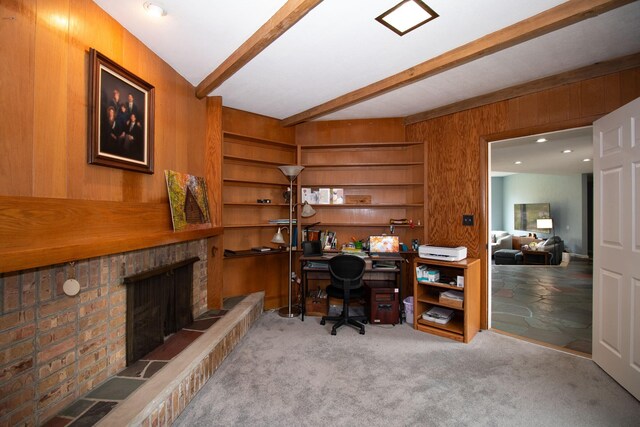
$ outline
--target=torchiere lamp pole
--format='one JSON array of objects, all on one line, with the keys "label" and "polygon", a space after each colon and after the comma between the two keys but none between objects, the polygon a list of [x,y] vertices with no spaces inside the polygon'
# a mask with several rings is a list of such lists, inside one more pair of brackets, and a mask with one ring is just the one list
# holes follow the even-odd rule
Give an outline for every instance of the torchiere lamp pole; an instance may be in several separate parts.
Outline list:
[{"label": "torchiere lamp pole", "polygon": [[293,182],[304,168],[303,166],[293,165],[288,165],[286,166],[279,166],[280,171],[290,180],[289,193],[289,226],[288,271],[288,306],[279,309],[279,315],[282,317],[292,318],[300,315],[300,309],[292,307],[292,283],[293,277],[292,264],[293,214]]}]

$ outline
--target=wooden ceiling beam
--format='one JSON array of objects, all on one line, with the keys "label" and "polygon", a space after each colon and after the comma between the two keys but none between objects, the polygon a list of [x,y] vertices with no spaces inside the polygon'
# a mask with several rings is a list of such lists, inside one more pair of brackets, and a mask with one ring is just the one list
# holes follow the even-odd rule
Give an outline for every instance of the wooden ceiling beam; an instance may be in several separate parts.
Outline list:
[{"label": "wooden ceiling beam", "polygon": [[571,0],[534,16],[480,38],[384,79],[336,98],[284,119],[280,122],[284,126],[290,126],[320,117],[418,81],[516,45],[630,3],[635,0]]},{"label": "wooden ceiling beam", "polygon": [[589,65],[581,68],[502,89],[491,93],[478,96],[437,108],[405,117],[405,125],[408,125],[446,115],[455,113],[473,108],[522,96],[576,82],[606,75],[640,66],[640,52],[637,53]]},{"label": "wooden ceiling beam", "polygon": [[205,97],[229,78],[277,39],[323,0],[289,0],[263,25],[233,53],[217,68],[198,84],[196,88],[196,97],[200,99]]}]

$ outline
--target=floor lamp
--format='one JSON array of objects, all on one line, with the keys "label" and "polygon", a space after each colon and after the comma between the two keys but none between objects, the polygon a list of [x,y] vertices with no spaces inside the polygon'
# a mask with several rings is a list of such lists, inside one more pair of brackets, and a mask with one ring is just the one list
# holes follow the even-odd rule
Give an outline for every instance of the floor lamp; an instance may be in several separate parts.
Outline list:
[{"label": "floor lamp", "polygon": [[292,307],[292,283],[293,279],[292,262],[293,214],[293,182],[304,168],[303,166],[291,165],[284,166],[279,166],[280,171],[290,180],[289,193],[289,237],[288,260],[288,306],[279,309],[279,315],[282,317],[292,318],[300,315],[300,309]]}]

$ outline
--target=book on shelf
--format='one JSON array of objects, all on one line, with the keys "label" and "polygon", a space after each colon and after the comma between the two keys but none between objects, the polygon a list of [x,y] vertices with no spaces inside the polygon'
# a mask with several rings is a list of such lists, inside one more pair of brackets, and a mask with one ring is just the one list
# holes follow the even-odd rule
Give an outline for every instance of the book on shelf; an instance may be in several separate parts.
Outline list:
[{"label": "book on shelf", "polygon": [[422,317],[424,320],[440,324],[445,324],[450,321],[454,314],[453,310],[441,307],[433,307],[426,311],[422,313]]},{"label": "book on shelf", "polygon": [[[281,218],[279,219],[272,219],[268,220],[269,224],[280,225],[288,225],[289,223],[289,219],[287,218]],[[294,217],[292,220],[292,224],[296,224],[297,221]]]},{"label": "book on shelf", "polygon": [[264,246],[259,246],[257,247],[252,247],[251,250],[257,252],[266,252],[271,251],[276,249],[270,247]]}]

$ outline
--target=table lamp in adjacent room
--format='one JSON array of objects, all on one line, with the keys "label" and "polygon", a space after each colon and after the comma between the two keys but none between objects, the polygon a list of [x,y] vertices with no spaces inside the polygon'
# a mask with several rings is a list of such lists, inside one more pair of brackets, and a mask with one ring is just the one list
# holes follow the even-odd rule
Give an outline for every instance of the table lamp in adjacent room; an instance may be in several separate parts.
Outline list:
[{"label": "table lamp in adjacent room", "polygon": [[544,230],[552,230],[552,234],[554,238],[555,237],[555,233],[554,229],[553,220],[550,218],[539,218],[536,225],[537,229]]}]

